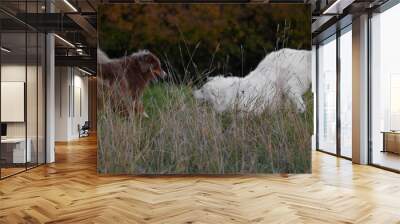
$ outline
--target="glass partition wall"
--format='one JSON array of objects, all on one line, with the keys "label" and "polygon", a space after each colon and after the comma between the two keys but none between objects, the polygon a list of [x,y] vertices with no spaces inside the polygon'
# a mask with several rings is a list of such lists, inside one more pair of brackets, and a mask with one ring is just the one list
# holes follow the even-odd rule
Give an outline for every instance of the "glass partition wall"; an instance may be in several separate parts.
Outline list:
[{"label": "glass partition wall", "polygon": [[339,89],[340,97],[340,153],[342,157],[352,158],[352,38],[351,25],[341,31],[340,42],[339,56],[340,80],[340,87]]},{"label": "glass partition wall", "polygon": [[1,104],[0,108],[1,112],[1,142],[0,146],[1,154],[1,178],[26,170],[27,163],[24,161],[30,162],[30,151],[25,150],[30,146],[27,142],[26,133],[26,108],[25,104],[27,67],[26,66],[26,50],[25,46],[26,38],[26,32],[21,32],[7,33],[1,32],[1,39],[2,54],[1,59],[1,75],[0,79],[1,83]]},{"label": "glass partition wall", "polygon": [[318,150],[350,159],[352,156],[352,41],[351,24],[332,36],[323,41],[318,44],[316,60],[317,66],[317,148]]},{"label": "glass partition wall", "polygon": [[335,154],[336,154],[336,131],[337,133],[336,124],[336,89],[337,91],[336,82],[337,78],[336,65],[336,36],[333,36],[320,44],[317,51],[318,55],[317,59],[318,67],[318,116],[318,144],[317,148],[320,150]]},{"label": "glass partition wall", "polygon": [[[45,56],[45,35],[26,24],[18,21],[10,15],[0,11],[0,45],[1,49],[0,66],[0,91],[1,95],[0,100],[1,139],[0,150],[0,178],[2,179],[15,174],[45,163]],[[35,12],[39,6],[34,7],[31,2],[28,8],[25,2],[19,2],[18,6],[27,10],[24,12]],[[13,26],[9,26],[1,21],[13,22]]]},{"label": "glass partition wall", "polygon": [[371,19],[371,66],[370,99],[370,139],[372,143],[370,151],[370,163],[375,165],[394,170],[400,171],[400,65],[398,55],[400,51],[400,46],[399,42],[400,36],[400,31],[397,27],[400,20],[400,3],[385,11],[373,15]]}]

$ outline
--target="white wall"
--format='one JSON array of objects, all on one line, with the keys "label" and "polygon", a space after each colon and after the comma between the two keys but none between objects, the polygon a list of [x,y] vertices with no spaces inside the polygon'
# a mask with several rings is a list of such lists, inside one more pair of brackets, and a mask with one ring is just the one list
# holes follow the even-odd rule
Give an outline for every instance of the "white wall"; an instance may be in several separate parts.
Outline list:
[{"label": "white wall", "polygon": [[[7,122],[7,137],[12,138],[24,138],[25,136],[30,140],[32,153],[32,161],[35,162],[37,157],[40,163],[44,163],[45,137],[45,132],[44,125],[45,127],[44,104],[44,76],[41,66],[31,65],[25,66],[25,64],[19,64],[15,63],[13,64],[4,64],[1,66],[2,82],[24,82],[26,85],[26,106],[25,105],[20,109],[22,114],[26,112],[27,118],[25,121],[19,122]],[[12,113],[16,113],[16,111],[6,111],[13,109],[8,107],[1,107],[2,112]],[[1,97],[8,97],[6,95]]]},{"label": "white wall", "polygon": [[[1,81],[16,81],[25,82],[26,68],[24,63],[24,65],[14,64],[3,65],[1,67]],[[25,137],[25,122],[10,122],[12,123],[7,123],[7,137]],[[1,110],[7,110],[7,108],[1,108]]]},{"label": "white wall", "polygon": [[[26,68],[24,63],[24,65],[14,64],[3,64],[1,67],[1,81],[12,81],[25,82]],[[7,123],[7,136],[10,137],[25,137],[25,122],[14,122],[10,123]],[[1,108],[1,110],[7,110],[7,108]],[[32,70],[29,67],[28,70]],[[29,71],[28,74],[30,74]]]},{"label": "white wall", "polygon": [[[14,81],[26,83],[25,76],[27,76],[28,80],[29,87],[36,86],[36,80],[32,77],[36,77],[36,66],[29,66],[25,67],[25,65],[13,64],[3,64],[1,67],[1,81],[4,82],[14,82]],[[27,108],[27,119],[29,123],[28,126],[28,138],[30,133],[29,131],[31,127],[36,131],[36,123],[37,115],[32,111],[36,112],[37,103],[36,94],[36,88],[27,88]],[[7,137],[25,137],[25,122],[7,122]],[[6,110],[9,108],[1,108],[1,110]]]},{"label": "white wall", "polygon": [[77,70],[75,70],[74,81],[73,86],[74,84],[73,100],[74,98],[74,108],[72,109],[73,113],[73,118],[71,121],[72,128],[71,131],[71,135],[75,138],[77,138],[79,134],[78,131],[78,127],[77,129],[78,124],[83,125],[85,121],[88,121],[88,77],[86,76],[81,76],[84,74],[78,71],[78,75],[76,74]]},{"label": "white wall", "polygon": [[83,125],[85,121],[88,121],[88,78],[81,72],[78,69],[70,67],[56,67],[56,76],[55,107],[55,122],[56,126],[55,137],[55,141],[67,141],[79,138],[78,125]]},{"label": "white wall", "polygon": [[69,112],[69,104],[68,102],[69,98],[68,94],[69,90],[70,79],[69,74],[69,67],[56,67],[55,70],[55,128],[55,141],[68,141],[69,126],[68,122]]}]

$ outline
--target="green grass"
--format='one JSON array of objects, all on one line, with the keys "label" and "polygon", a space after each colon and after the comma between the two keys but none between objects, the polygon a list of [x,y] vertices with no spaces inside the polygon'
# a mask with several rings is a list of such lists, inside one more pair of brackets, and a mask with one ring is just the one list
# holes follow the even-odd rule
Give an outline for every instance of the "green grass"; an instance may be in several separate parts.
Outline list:
[{"label": "green grass", "polygon": [[144,103],[146,113],[151,117],[158,116],[160,111],[165,111],[171,103],[175,103],[182,97],[184,97],[184,104],[194,104],[194,100],[190,86],[180,85],[173,85],[165,84],[159,83],[161,84],[154,84],[145,90],[143,96],[143,105]]}]

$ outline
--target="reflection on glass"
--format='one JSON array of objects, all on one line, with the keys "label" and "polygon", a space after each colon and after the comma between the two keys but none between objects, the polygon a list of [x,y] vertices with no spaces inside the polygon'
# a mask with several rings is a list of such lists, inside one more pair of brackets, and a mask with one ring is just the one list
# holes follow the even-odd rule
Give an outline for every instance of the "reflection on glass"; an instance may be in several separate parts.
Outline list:
[{"label": "reflection on glass", "polygon": [[371,106],[372,110],[371,114],[372,126],[372,162],[378,165],[398,170],[400,170],[400,112],[400,65],[398,57],[400,50],[400,45],[397,43],[400,38],[400,30],[393,28],[398,26],[398,21],[400,21],[400,5],[397,5],[382,13],[374,15],[372,21],[372,76],[371,84],[372,92]]},{"label": "reflection on glass", "polygon": [[331,41],[319,46],[318,53],[318,86],[319,90],[318,103],[318,149],[325,151],[332,153],[336,153],[336,41],[334,36]]},{"label": "reflection on glass", "polygon": [[[44,67],[46,54],[45,51],[45,35],[28,27],[5,14],[0,11],[0,16],[11,23],[0,23],[1,55],[0,61],[1,69],[1,122],[2,138],[0,146],[0,178],[2,178],[36,166],[45,162],[45,73]],[[45,13],[45,0],[38,1],[1,1],[0,6],[8,11],[21,14],[26,12],[31,13]],[[35,19],[39,17],[32,17]]]},{"label": "reflection on glass", "polygon": [[27,35],[27,60],[28,58],[27,65],[27,100],[26,98],[27,106],[27,141],[29,145],[31,153],[31,159],[27,164],[28,168],[33,167],[37,165],[37,148],[38,150],[37,143],[37,86],[38,66],[37,68],[38,58],[37,45],[38,37],[36,32],[28,32]]},{"label": "reflection on glass", "polygon": [[340,110],[341,132],[341,155],[347,157],[352,158],[352,34],[351,30],[341,35],[340,40],[340,70],[341,68],[340,77]]},{"label": "reflection on glass", "polygon": [[400,94],[400,73],[398,74],[391,74],[390,87],[390,117],[391,123],[390,121],[391,130],[400,130],[400,102],[399,98]]},{"label": "reflection on glass", "polygon": [[26,141],[25,99],[26,83],[26,42],[26,34],[21,32],[22,33],[1,33],[1,41],[2,47],[8,49],[8,51],[2,50],[1,65],[1,122],[2,126],[1,153],[2,169],[1,171],[2,177],[8,176],[25,170],[26,162],[30,162],[31,158],[30,143]]}]

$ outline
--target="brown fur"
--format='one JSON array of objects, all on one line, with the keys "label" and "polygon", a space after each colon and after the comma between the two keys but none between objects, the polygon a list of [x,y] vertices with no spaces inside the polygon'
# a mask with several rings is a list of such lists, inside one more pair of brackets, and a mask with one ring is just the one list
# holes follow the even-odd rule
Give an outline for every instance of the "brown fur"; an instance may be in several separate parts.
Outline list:
[{"label": "brown fur", "polygon": [[[114,85],[120,85],[116,87],[120,89],[118,96],[128,96],[134,103],[134,108],[127,108],[127,103],[129,106],[129,102],[125,102],[121,111],[122,114],[126,115],[133,110],[137,113],[144,113],[143,105],[140,99],[144,90],[150,81],[158,77],[163,77],[167,74],[162,70],[160,60],[152,53],[148,51],[141,51],[128,56],[126,56],[119,59],[112,59],[99,65],[100,69],[100,77],[102,80],[104,85],[110,87],[115,87]],[[118,101],[119,99],[113,99]]]}]

